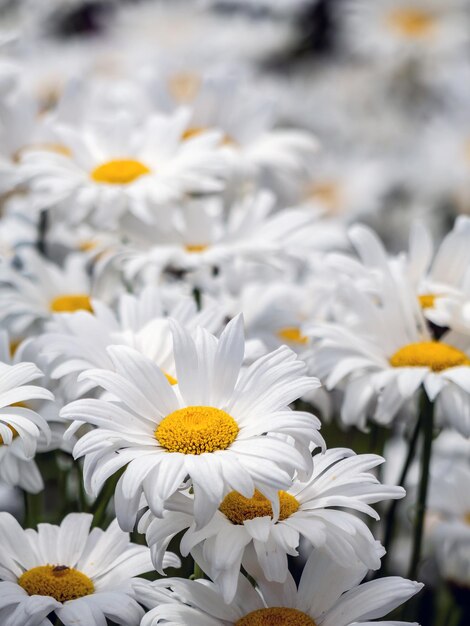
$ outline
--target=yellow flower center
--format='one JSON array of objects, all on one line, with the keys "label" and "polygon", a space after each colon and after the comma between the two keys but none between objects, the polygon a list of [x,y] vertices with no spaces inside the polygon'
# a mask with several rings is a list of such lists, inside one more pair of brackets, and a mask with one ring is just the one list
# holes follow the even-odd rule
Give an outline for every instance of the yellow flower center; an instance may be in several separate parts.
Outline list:
[{"label": "yellow flower center", "polygon": [[18,339],[14,340],[11,340],[9,344],[10,357],[11,356],[12,358],[15,354],[18,348],[22,342],[22,339]]},{"label": "yellow flower center", "polygon": [[284,607],[271,607],[253,611],[235,622],[235,626],[316,626],[315,622],[306,614],[296,609]]},{"label": "yellow flower center", "polygon": [[181,136],[183,140],[188,140],[201,134],[207,130],[206,128],[202,127],[189,127],[183,132]]},{"label": "yellow flower center", "polygon": [[464,523],[467,523],[465,524],[470,525],[470,512],[468,512],[464,514]]},{"label": "yellow flower center", "polygon": [[75,312],[81,310],[85,310],[92,313],[93,310],[89,296],[85,294],[65,294],[67,295],[58,296],[50,302],[50,311],[57,313]]},{"label": "yellow flower center", "polygon": [[447,344],[436,341],[429,341],[427,342],[420,342],[407,345],[399,349],[390,359],[390,364],[394,367],[427,367],[436,373],[449,368],[466,365],[470,365],[470,361],[465,353]]},{"label": "yellow flower center", "polygon": [[155,436],[160,445],[170,452],[179,452],[185,454],[193,454],[198,455],[228,448],[236,438],[239,431],[238,423],[225,411],[209,406],[190,406],[175,411],[165,417],[160,423],[155,431]]},{"label": "yellow flower center", "polygon": [[197,74],[189,72],[179,72],[170,77],[168,84],[169,91],[172,97],[178,102],[190,102],[196,97],[201,85],[201,79]]},{"label": "yellow flower center", "polygon": [[208,246],[204,244],[186,244],[185,247],[186,252],[191,253],[200,253],[204,251],[208,248]]},{"label": "yellow flower center", "polygon": [[298,327],[286,327],[281,329],[277,332],[277,336],[282,340],[286,342],[304,345],[308,343],[308,337],[302,334]]},{"label": "yellow flower center", "polygon": [[341,203],[341,192],[339,184],[334,181],[326,181],[324,182],[318,182],[310,185],[307,191],[307,196],[310,200],[317,201],[324,205],[331,213],[335,213],[340,209]]},{"label": "yellow flower center", "polygon": [[[13,437],[13,439],[16,439],[19,435],[19,434],[16,429],[12,426],[11,425],[7,425],[7,427],[11,430]],[[0,446],[3,445],[5,445],[5,443],[2,436],[0,434]],[[11,406],[26,406],[22,404],[24,403],[15,403],[15,404]]]},{"label": "yellow flower center", "polygon": [[421,38],[430,35],[434,29],[436,21],[435,17],[427,12],[416,8],[396,8],[388,17],[388,24],[392,30],[404,37],[413,38]]},{"label": "yellow flower center", "polygon": [[45,565],[32,568],[23,573],[18,579],[18,583],[30,596],[37,595],[53,597],[59,602],[65,602],[89,595],[94,592],[94,584],[86,575],[75,569],[64,566]]},{"label": "yellow flower center", "polygon": [[116,185],[125,185],[133,182],[142,176],[149,174],[151,170],[141,162],[130,159],[117,159],[105,163],[95,168],[91,173],[91,177],[95,182]]},{"label": "yellow flower center", "polygon": [[425,294],[418,296],[418,298],[421,308],[424,309],[433,308],[437,296],[433,294]]},{"label": "yellow flower center", "polygon": [[[268,516],[272,518],[273,515],[271,502],[262,494],[256,489],[252,498],[246,498],[239,493],[235,491],[230,492],[224,499],[218,509],[234,524],[241,525],[246,521],[261,517]],[[297,511],[300,505],[296,498],[290,494],[284,491],[279,491],[280,511],[279,520],[285,520]]]}]

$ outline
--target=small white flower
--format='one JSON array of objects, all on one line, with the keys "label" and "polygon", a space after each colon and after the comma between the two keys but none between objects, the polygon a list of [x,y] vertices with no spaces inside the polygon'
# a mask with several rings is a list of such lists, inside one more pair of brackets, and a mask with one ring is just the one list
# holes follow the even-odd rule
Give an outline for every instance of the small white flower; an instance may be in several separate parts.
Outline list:
[{"label": "small white flower", "polygon": [[83,421],[98,426],[95,430],[83,436],[75,446],[74,456],[85,456],[84,473],[87,489],[95,493],[107,478],[122,467],[127,466],[117,486],[115,497],[117,516],[123,529],[133,528],[142,492],[154,514],[161,518],[167,499],[177,491],[188,476],[194,491],[194,515],[199,526],[211,519],[227,493],[234,490],[250,498],[256,488],[273,502],[275,514],[279,513],[278,490],[288,487],[295,471],[305,478],[313,472],[309,444],[322,445],[323,441],[318,432],[319,420],[310,414],[290,410],[288,405],[308,390],[318,386],[318,381],[305,376],[305,367],[288,348],[282,348],[260,359],[241,372],[244,355],[243,321],[240,315],[227,325],[219,340],[203,329],[198,329],[194,339],[189,332],[175,322],[173,327],[177,385],[172,386],[162,371],[155,363],[132,349],[122,346],[113,346],[107,349],[116,371],[90,370],[79,377],[89,379],[112,394],[112,400],[78,400],[63,409],[62,416]]}]

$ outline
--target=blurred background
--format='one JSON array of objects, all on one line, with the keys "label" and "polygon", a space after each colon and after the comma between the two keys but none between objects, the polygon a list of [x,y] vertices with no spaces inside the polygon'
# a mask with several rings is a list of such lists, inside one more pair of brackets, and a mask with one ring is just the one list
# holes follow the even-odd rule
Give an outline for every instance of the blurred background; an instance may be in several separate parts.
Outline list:
[{"label": "blurred background", "polygon": [[[22,87],[39,100],[42,110],[48,111],[61,99],[64,85],[92,78],[100,98],[107,98],[106,82],[147,81],[156,74],[168,81],[179,103],[194,100],[203,78],[218,85],[217,103],[229,117],[252,110],[270,126],[303,128],[316,134],[322,148],[306,166],[301,195],[285,181],[280,192],[286,205],[312,200],[330,220],[346,223],[359,220],[375,227],[392,252],[404,248],[409,225],[417,216],[426,220],[437,237],[447,230],[457,214],[470,212],[470,2],[463,0],[229,0],[216,1],[160,0],[1,0],[0,5],[0,71],[3,94],[17,65],[21,66]],[[112,99],[119,99],[119,90],[113,88]]]}]

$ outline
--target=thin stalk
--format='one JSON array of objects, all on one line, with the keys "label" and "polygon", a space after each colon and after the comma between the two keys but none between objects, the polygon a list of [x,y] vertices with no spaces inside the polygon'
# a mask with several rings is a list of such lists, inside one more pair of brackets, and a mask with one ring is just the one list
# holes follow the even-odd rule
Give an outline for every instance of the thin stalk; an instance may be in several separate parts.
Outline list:
[{"label": "thin stalk", "polygon": [[41,494],[32,494],[24,491],[24,528],[35,528],[40,520],[41,514]]},{"label": "thin stalk", "polygon": [[106,481],[97,498],[92,507],[93,519],[93,526],[101,527],[106,519],[106,514],[108,506],[114,494],[117,483],[122,474],[122,471],[118,471]]},{"label": "thin stalk", "polygon": [[[381,569],[382,575],[386,572],[386,568],[395,531],[396,514],[400,500],[393,500],[390,505],[386,518],[385,525],[385,531],[383,545],[386,551],[386,552],[382,560],[382,565]],[[398,482],[399,486],[404,487],[410,467],[415,456],[417,441],[418,441],[421,423],[422,410],[420,413],[413,430],[409,444],[407,456]]]},{"label": "thin stalk", "polygon": [[190,579],[194,580],[203,578],[206,576],[205,575],[203,571],[198,564],[194,560],[194,568],[193,573],[190,577]]},{"label": "thin stalk", "polygon": [[428,398],[427,394],[423,393],[423,400],[421,416],[423,439],[423,446],[421,460],[421,468],[415,519],[413,538],[413,547],[408,574],[408,578],[415,580],[417,575],[418,568],[420,560],[423,540],[423,532],[429,481],[429,474],[432,449],[434,421],[434,403]]},{"label": "thin stalk", "polygon": [[46,256],[46,240],[48,228],[48,221],[49,223],[48,214],[48,210],[44,208],[39,215],[38,234],[37,249],[42,255]]}]

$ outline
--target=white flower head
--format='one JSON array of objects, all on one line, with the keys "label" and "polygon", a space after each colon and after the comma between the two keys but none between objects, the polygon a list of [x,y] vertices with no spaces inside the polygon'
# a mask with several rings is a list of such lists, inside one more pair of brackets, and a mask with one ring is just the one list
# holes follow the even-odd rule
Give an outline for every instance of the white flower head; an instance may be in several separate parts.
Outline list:
[{"label": "white flower head", "polygon": [[327,389],[340,388],[344,393],[341,416],[344,423],[365,427],[368,417],[380,424],[389,425],[407,403],[416,405],[419,389],[423,386],[429,399],[435,403],[440,424],[450,426],[466,436],[470,435],[470,339],[448,331],[437,339],[426,321],[416,292],[413,288],[405,271],[406,265],[399,260],[391,265],[379,241],[365,228],[356,227],[350,232],[355,244],[362,249],[362,256],[369,271],[362,275],[370,281],[366,289],[360,281],[352,282],[344,277],[338,283],[338,295],[345,318],[326,324],[314,324],[304,332],[318,340],[311,352],[311,363],[313,370],[325,384]]},{"label": "white flower head", "polygon": [[224,186],[223,179],[225,164],[220,148],[220,135],[218,131],[206,132],[185,141],[182,137],[190,112],[181,108],[172,115],[151,114],[138,124],[131,115],[124,112],[113,114],[110,119],[92,122],[86,120],[78,129],[70,125],[61,124],[56,131],[63,148],[61,153],[38,149],[30,150],[23,155],[21,169],[23,178],[29,185],[33,202],[40,207],[49,207],[59,211],[62,218],[75,226],[86,220],[98,228],[115,229],[123,216],[130,213],[148,224],[156,220],[156,211],[166,204],[180,200],[188,193],[207,193],[220,192]]},{"label": "white flower head", "polygon": [[[201,582],[173,579],[167,583],[160,581],[150,586],[138,585],[137,592],[144,604],[155,607],[145,615],[141,626],[193,624],[210,624],[214,626],[252,626],[282,624],[295,624],[299,626],[371,626],[371,621],[384,616],[417,593],[424,585],[398,577],[388,577],[360,584],[367,571],[363,564],[355,562],[340,564],[322,549],[314,549],[305,566],[298,587],[290,574],[283,584],[258,580],[259,589],[254,588],[248,580],[241,575],[236,596],[229,605],[224,602],[216,586],[206,581]],[[385,626],[407,626],[405,622],[384,621],[376,623]],[[162,592],[165,586],[169,588],[165,597]]]},{"label": "white flower head", "polygon": [[[60,525],[39,524],[37,530],[23,530],[16,520],[8,513],[0,513],[1,544],[0,567],[0,612],[4,624],[11,626],[37,625],[51,626],[48,615],[54,612],[65,626],[101,626],[107,618],[125,626],[138,626],[144,611],[136,601],[132,583],[134,577],[152,569],[148,548],[130,543],[128,535],[120,530],[115,520],[106,530],[95,528],[90,530],[92,515],[73,513],[66,516]],[[170,552],[167,557],[168,563],[178,567],[179,559]]]},{"label": "white flower head", "polygon": [[82,420],[98,427],[83,436],[75,446],[75,457],[85,456],[84,474],[87,488],[95,493],[106,479],[120,468],[127,466],[115,492],[117,516],[123,528],[132,529],[143,492],[153,514],[162,517],[166,500],[179,489],[188,478],[194,492],[194,515],[198,525],[203,525],[211,519],[227,493],[236,490],[249,499],[256,488],[272,502],[275,515],[279,515],[278,490],[288,487],[295,472],[306,479],[312,472],[312,460],[309,445],[324,445],[318,430],[321,423],[313,415],[290,410],[288,405],[308,390],[318,386],[318,380],[307,377],[305,366],[292,351],[284,347],[259,359],[242,371],[244,355],[243,318],[239,316],[229,323],[219,339],[199,328],[194,338],[175,321],[173,327],[177,385],[172,386],[160,368],[153,362],[130,348],[119,346],[108,347],[116,371],[93,370],[83,373],[79,378],[88,378],[112,394],[113,400],[79,400],[65,407],[61,413],[65,418]]},{"label": "white flower head", "polygon": [[241,565],[256,579],[259,572],[269,581],[284,583],[288,575],[288,555],[297,556],[302,537],[315,547],[324,546],[331,558],[341,563],[360,560],[368,567],[376,569],[380,568],[380,558],[374,538],[365,523],[352,512],[359,511],[377,519],[377,513],[369,505],[383,499],[404,497],[403,488],[382,486],[374,475],[367,471],[384,461],[376,455],[355,455],[352,451],[344,449],[330,449],[325,454],[314,457],[314,473],[307,482],[295,480],[288,490],[279,492],[280,510],[279,519],[273,520],[271,503],[257,491],[250,500],[235,492],[228,493],[214,517],[205,528],[198,530],[193,519],[193,499],[187,492],[177,494],[169,500],[163,518],[156,518],[148,512],[141,519],[138,530],[145,530],[155,567],[161,574],[164,553],[172,537],[184,529],[189,528],[181,541],[180,549],[185,556],[189,551],[220,588],[226,602],[231,602],[235,594]]}]

